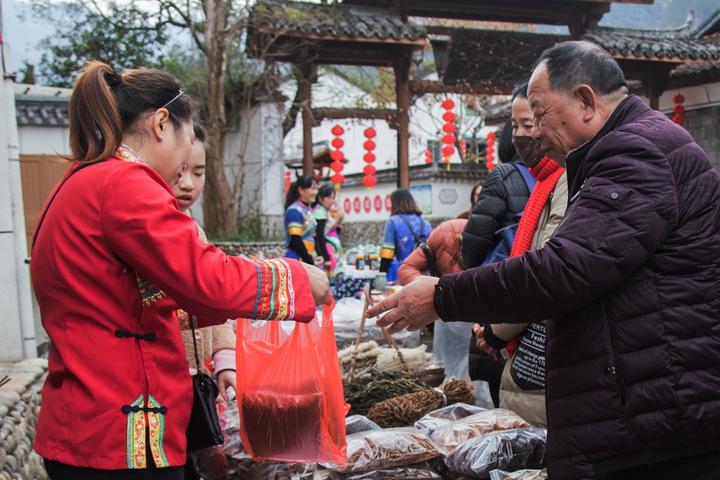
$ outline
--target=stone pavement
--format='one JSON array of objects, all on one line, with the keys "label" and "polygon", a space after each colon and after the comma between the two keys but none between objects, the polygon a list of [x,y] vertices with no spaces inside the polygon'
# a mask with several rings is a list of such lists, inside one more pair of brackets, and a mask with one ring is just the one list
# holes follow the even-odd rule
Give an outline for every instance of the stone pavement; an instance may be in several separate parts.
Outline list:
[{"label": "stone pavement", "polygon": [[30,359],[11,364],[0,364],[0,378],[10,375],[11,381],[0,388],[0,480],[46,480],[47,476],[42,464],[42,459],[31,449],[35,433],[35,425],[40,406],[40,393],[47,371],[47,359]]}]

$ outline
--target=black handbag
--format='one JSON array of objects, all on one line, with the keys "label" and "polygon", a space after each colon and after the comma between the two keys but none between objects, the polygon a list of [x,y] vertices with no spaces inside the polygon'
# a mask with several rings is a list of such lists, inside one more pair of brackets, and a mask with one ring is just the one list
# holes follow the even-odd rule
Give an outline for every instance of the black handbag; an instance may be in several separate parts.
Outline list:
[{"label": "black handbag", "polygon": [[215,401],[219,393],[218,386],[212,378],[201,371],[197,348],[196,331],[196,320],[195,316],[190,316],[197,373],[191,377],[193,386],[193,404],[189,423],[186,431],[187,443],[187,450],[192,451],[223,444],[224,440],[217,413]]}]

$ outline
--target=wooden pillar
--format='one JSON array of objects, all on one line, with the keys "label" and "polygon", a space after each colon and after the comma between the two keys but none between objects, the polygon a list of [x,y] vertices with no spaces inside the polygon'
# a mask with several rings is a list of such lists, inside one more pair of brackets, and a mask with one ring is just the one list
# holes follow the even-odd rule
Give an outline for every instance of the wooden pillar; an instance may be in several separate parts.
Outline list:
[{"label": "wooden pillar", "polygon": [[660,92],[658,82],[655,75],[648,75],[645,80],[646,88],[645,92],[648,97],[650,107],[655,110],[659,110],[659,100]]},{"label": "wooden pillar", "polygon": [[314,69],[313,64],[304,64],[299,67],[300,75],[298,76],[300,95],[300,99],[302,106],[303,145],[303,175],[314,175],[313,146],[312,130],[314,122],[312,116],[312,98],[311,91]]},{"label": "wooden pillar", "polygon": [[394,68],[396,85],[396,97],[397,113],[396,117],[397,137],[397,167],[398,171],[397,182],[397,187],[406,189],[410,186],[409,163],[409,124],[410,90],[409,76],[410,68],[410,58],[409,54],[405,54],[395,62]]}]

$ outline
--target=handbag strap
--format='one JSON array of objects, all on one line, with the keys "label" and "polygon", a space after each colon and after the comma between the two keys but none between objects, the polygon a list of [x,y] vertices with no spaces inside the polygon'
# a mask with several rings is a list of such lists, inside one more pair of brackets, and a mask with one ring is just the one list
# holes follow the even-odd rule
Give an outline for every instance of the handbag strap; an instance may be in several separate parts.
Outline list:
[{"label": "handbag strap", "polygon": [[436,277],[440,277],[441,273],[437,265],[435,256],[427,244],[424,242],[419,245],[419,247],[423,252],[427,260],[428,264],[428,269],[432,276]]},{"label": "handbag strap", "polygon": [[[416,247],[420,245],[422,243],[418,236],[414,231],[412,227],[408,221],[401,214],[397,216],[405,223],[405,224],[408,228],[414,239],[415,245]],[[422,229],[422,225],[421,223],[421,227]]]},{"label": "handbag strap", "polygon": [[40,228],[45,219],[46,215],[62,186],[69,180],[71,176],[78,172],[80,170],[87,167],[101,162],[102,160],[99,161],[81,164],[76,164],[77,166],[73,169],[62,179],[61,183],[57,186],[53,192],[47,205],[43,211],[37,223],[33,237],[31,245],[31,252],[35,244]]},{"label": "handbag strap", "polygon": [[196,364],[196,369],[199,374],[201,369],[200,364],[197,346],[196,334],[197,324],[195,315],[189,315],[190,319],[190,323],[192,332],[193,347]]}]

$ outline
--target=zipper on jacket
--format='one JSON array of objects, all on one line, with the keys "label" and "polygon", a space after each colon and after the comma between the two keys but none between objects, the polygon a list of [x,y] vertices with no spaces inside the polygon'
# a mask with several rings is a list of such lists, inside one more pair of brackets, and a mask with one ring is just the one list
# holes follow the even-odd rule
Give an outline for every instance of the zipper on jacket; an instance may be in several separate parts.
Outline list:
[{"label": "zipper on jacket", "polygon": [[615,340],[614,328],[611,320],[607,314],[604,300],[600,299],[602,313],[608,329],[608,335],[610,340],[611,360],[612,364],[607,367],[607,373],[613,376],[614,378],[622,406],[626,407],[626,394],[624,384],[618,364],[616,341]]}]

